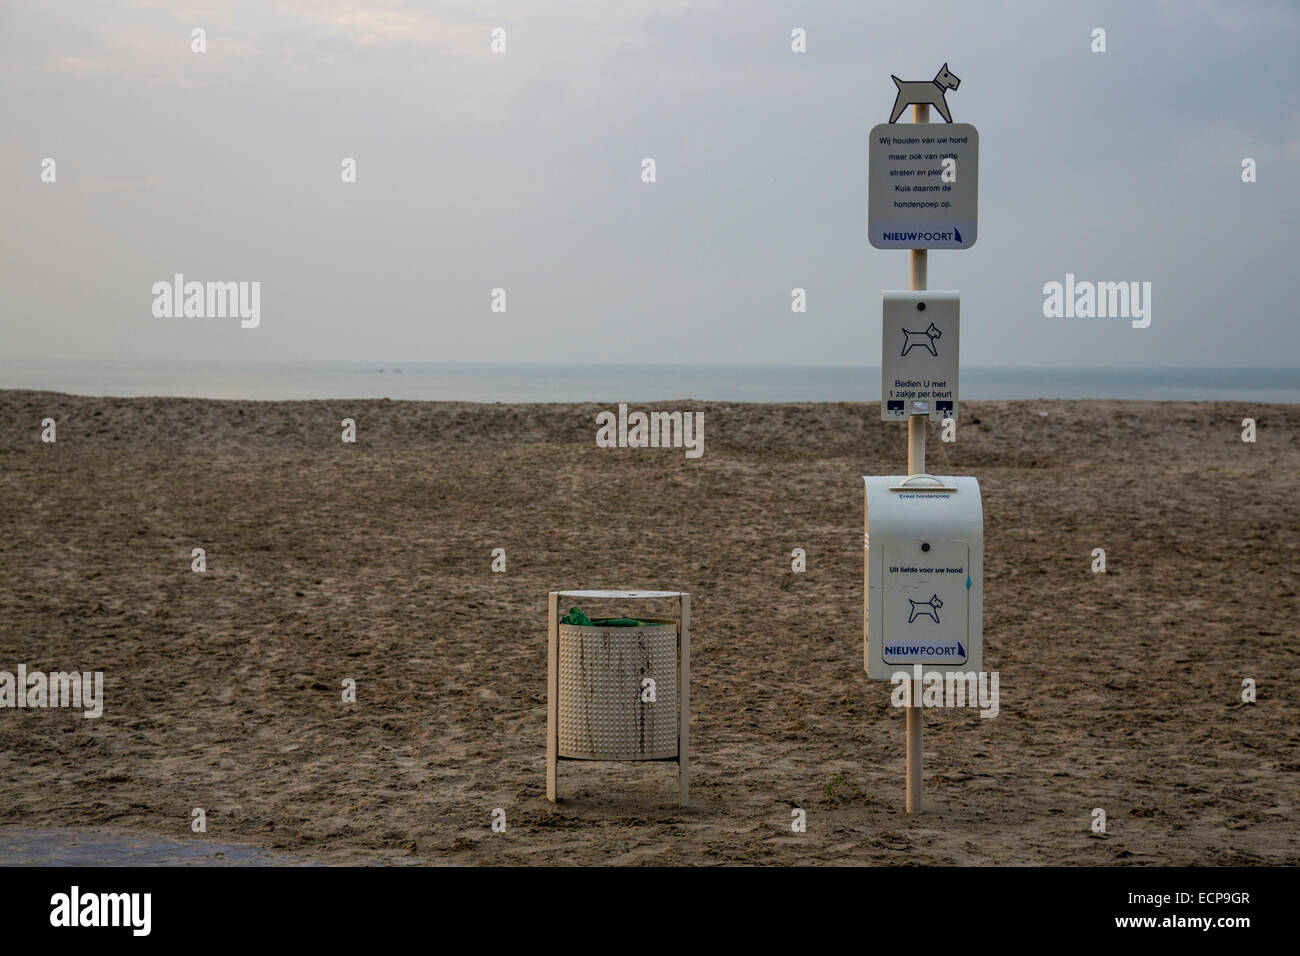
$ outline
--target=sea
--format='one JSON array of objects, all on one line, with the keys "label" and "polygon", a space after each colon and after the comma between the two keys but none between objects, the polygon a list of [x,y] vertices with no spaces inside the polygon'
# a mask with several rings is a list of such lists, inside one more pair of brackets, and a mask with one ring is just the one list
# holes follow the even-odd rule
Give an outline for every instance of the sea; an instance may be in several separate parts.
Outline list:
[{"label": "sea", "polygon": [[[876,402],[882,392],[879,366],[620,365],[425,363],[414,362],[208,363],[0,360],[0,388],[45,390],[95,396],[169,396],[252,400],[367,399],[524,403],[541,402],[642,402],[681,399],[746,402]],[[971,367],[962,367],[958,395],[965,400],[1036,399],[1116,399],[1166,401],[1300,402],[1300,368],[1180,367]]]}]

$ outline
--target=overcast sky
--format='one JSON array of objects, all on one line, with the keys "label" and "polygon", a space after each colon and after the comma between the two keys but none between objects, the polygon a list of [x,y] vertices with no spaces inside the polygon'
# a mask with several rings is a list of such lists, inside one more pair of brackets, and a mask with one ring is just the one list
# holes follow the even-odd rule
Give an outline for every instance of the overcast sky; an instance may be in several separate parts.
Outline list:
[{"label": "overcast sky", "polygon": [[[979,237],[973,249],[930,253],[930,288],[961,290],[964,365],[1299,365],[1300,3],[1286,2],[916,3],[617,0],[404,3],[289,0],[198,2],[3,0],[0,16],[0,357],[34,359],[480,361],[879,364],[881,290],[908,286],[908,253],[873,249],[866,240],[868,131],[888,118],[895,91],[889,77],[929,80],[945,61],[962,82],[947,98],[955,120],[980,130]],[[1044,318],[1042,286],[1069,273],[1086,280],[1152,282],[1152,323],[1142,330],[1123,320]],[[151,287],[180,271],[187,279],[261,282],[261,326],[243,330],[237,320],[155,318]],[[792,288],[807,289],[808,312],[791,313]],[[1242,158],[1257,160],[1258,182],[1241,182]],[[341,182],[342,158],[356,158],[357,183]],[[656,159],[657,183],[641,182],[642,158]],[[57,183],[41,183],[43,158],[57,161]],[[193,28],[206,29],[207,53],[191,52]],[[1106,29],[1107,53],[1091,52],[1093,28]],[[807,53],[791,52],[792,29],[806,30]],[[491,52],[492,29],[505,29],[507,53]],[[506,289],[506,313],[489,310],[495,287]]]}]

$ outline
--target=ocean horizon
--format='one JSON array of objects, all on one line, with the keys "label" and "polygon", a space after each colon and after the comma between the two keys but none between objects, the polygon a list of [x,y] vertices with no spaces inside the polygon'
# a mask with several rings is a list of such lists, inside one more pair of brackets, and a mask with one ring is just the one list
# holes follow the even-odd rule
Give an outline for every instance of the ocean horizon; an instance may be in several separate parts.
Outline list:
[{"label": "ocean horizon", "polygon": [[[755,402],[871,402],[880,401],[880,366],[716,365],[593,365],[586,369],[567,364],[375,362],[220,363],[0,360],[0,388],[44,390],[91,396],[134,397],[156,396],[248,400],[368,399],[524,403],[547,402],[636,402],[680,400]],[[1101,399],[1164,401],[1231,401],[1300,403],[1300,368],[1184,367],[1083,367],[970,366],[962,368],[958,391],[962,400]]]}]

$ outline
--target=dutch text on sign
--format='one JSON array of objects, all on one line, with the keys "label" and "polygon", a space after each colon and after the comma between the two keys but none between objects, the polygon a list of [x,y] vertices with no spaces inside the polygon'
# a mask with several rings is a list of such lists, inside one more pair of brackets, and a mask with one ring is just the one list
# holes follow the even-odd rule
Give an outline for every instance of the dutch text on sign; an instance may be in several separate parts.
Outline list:
[{"label": "dutch text on sign", "polygon": [[978,184],[978,132],[969,124],[879,124],[871,130],[869,152],[869,242],[879,249],[906,249],[919,248],[960,249],[972,247],[977,238]]}]

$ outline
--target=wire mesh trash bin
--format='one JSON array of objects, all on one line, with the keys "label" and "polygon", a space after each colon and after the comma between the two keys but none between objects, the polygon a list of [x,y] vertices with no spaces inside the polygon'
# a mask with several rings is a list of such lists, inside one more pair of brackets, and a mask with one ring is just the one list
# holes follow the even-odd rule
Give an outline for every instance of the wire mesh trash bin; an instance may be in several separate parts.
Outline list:
[{"label": "wire mesh trash bin", "polygon": [[[595,760],[610,761],[675,760],[678,764],[680,806],[688,804],[689,646],[689,593],[649,591],[562,591],[549,594],[547,762],[547,797],[555,801],[558,760]],[[648,619],[642,626],[583,626],[561,623],[560,599],[624,599],[677,598],[680,606],[679,620]]]}]

